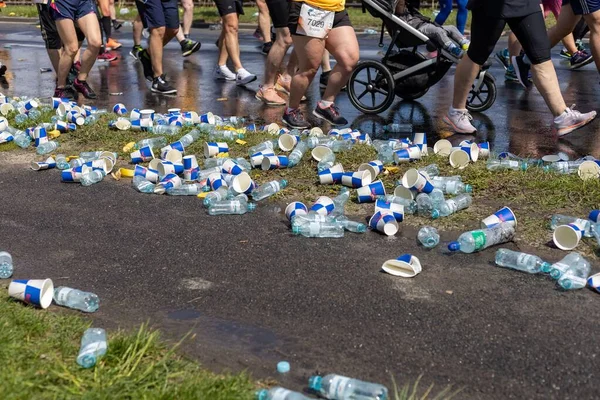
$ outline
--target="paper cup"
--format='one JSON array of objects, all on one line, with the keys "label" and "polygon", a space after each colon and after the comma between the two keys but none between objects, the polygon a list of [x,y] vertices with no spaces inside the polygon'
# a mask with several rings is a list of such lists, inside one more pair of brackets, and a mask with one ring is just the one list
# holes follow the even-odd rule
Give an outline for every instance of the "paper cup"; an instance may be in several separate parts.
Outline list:
[{"label": "paper cup", "polygon": [[290,151],[294,148],[298,141],[298,137],[294,135],[288,134],[290,133],[286,133],[279,136],[278,141],[279,148],[283,151],[289,152]]},{"label": "paper cup", "polygon": [[600,176],[600,166],[596,162],[592,161],[585,161],[578,167],[578,173],[579,177],[583,180],[594,179],[598,179]]},{"label": "paper cup", "polygon": [[199,167],[197,159],[195,155],[189,155],[182,158],[182,162],[184,170],[188,170],[192,169],[197,168]]},{"label": "paper cup", "polygon": [[105,175],[109,174],[112,171],[114,164],[111,159],[107,158],[100,158],[102,159],[93,160],[85,163],[84,165],[88,166],[94,170],[96,169],[100,169],[104,171]]},{"label": "paper cup", "polygon": [[441,156],[449,156],[452,151],[452,143],[446,139],[439,139],[434,145],[433,149],[435,154],[437,154]]},{"label": "paper cup", "polygon": [[231,159],[227,159],[222,165],[222,172],[228,174],[234,175],[238,175],[245,171],[244,170],[244,169],[233,160]]},{"label": "paper cup", "polygon": [[412,143],[420,148],[422,156],[426,156],[428,153],[427,142],[426,133],[420,132],[415,132],[413,138]]},{"label": "paper cup", "polygon": [[198,179],[199,171],[199,167],[195,167],[197,168],[185,169],[184,169],[183,173],[183,177],[185,181],[194,181]]},{"label": "paper cup", "polygon": [[372,202],[376,201],[379,196],[385,196],[386,192],[385,193],[385,188],[381,180],[378,180],[373,182],[368,185],[361,187],[357,189],[358,201],[359,203],[363,203]]},{"label": "paper cup", "polygon": [[118,157],[116,153],[111,152],[107,151],[102,151],[99,156],[99,158],[108,158],[112,160],[114,165],[116,162]]},{"label": "paper cup", "polygon": [[318,173],[320,184],[332,184],[341,182],[342,176],[344,170],[342,164],[338,163],[330,168],[322,171]]},{"label": "paper cup", "polygon": [[455,149],[450,154],[449,159],[450,165],[454,168],[464,169],[468,165],[470,161],[470,157],[468,153],[461,149]]},{"label": "paper cup", "polygon": [[393,215],[384,213],[378,211],[369,219],[369,226],[374,230],[376,230],[388,236],[391,236],[396,234],[398,230],[398,223]]},{"label": "paper cup", "polygon": [[415,192],[401,185],[397,186],[394,190],[394,196],[395,196],[410,200],[414,200],[415,196]]},{"label": "paper cup", "polygon": [[308,136],[313,137],[320,137],[324,136],[324,134],[321,128],[317,127],[314,127],[309,130]]},{"label": "paper cup", "polygon": [[126,115],[128,111],[124,104],[120,103],[118,103],[113,106],[113,113],[114,113],[121,116]]},{"label": "paper cup", "polygon": [[479,156],[479,148],[477,144],[470,142],[464,144],[457,148],[453,148],[453,150],[455,150],[459,149],[464,151],[468,154],[470,161],[476,162],[478,160]]},{"label": "paper cup", "polygon": [[334,203],[332,199],[326,196],[320,196],[311,207],[309,211],[313,211],[320,215],[328,215],[332,213],[335,207]]},{"label": "paper cup", "polygon": [[32,170],[37,170],[35,171],[42,170],[51,169],[56,167],[56,163],[54,159],[55,158],[50,157],[43,162],[31,162],[30,166]]},{"label": "paper cup", "polygon": [[255,153],[250,156],[250,163],[254,168],[261,167],[264,158],[270,156],[275,156],[275,154],[271,151],[266,151],[262,152],[259,152]]},{"label": "paper cup", "polygon": [[170,114],[177,115],[181,114],[181,109],[179,108],[170,108],[166,111]]},{"label": "paper cup", "polygon": [[414,145],[415,146],[410,146],[406,148],[403,148],[394,152],[394,160],[396,164],[404,163],[420,159],[421,157],[421,150],[418,146]]},{"label": "paper cup", "polygon": [[253,191],[256,186],[255,182],[252,179],[248,173],[243,170],[240,174],[234,175],[230,185],[233,191],[237,194],[249,194]]},{"label": "paper cup", "polygon": [[358,171],[356,172],[346,172],[342,173],[341,182],[343,186],[354,188],[358,188],[369,185],[371,182],[371,175],[369,171]]},{"label": "paper cup", "polygon": [[299,215],[304,215],[308,214],[308,210],[305,204],[301,202],[293,202],[289,204],[288,205],[285,210],[286,217],[287,217],[290,222],[294,216]]},{"label": "paper cup", "polygon": [[61,180],[64,182],[80,182],[81,178],[84,174],[89,173],[93,169],[85,165],[61,171]]},{"label": "paper cup", "polygon": [[0,105],[0,113],[5,116],[9,114],[11,112],[15,110],[14,106],[12,104],[8,103],[4,103]]},{"label": "paper cup", "polygon": [[120,118],[113,122],[110,126],[111,128],[115,128],[119,130],[128,130],[130,129],[132,125],[130,120],[124,118]]},{"label": "paper cup", "polygon": [[175,163],[183,163],[183,155],[180,151],[175,149],[171,149],[164,153],[162,157],[163,160],[168,161]]},{"label": "paper cup", "polygon": [[289,164],[289,160],[287,156],[267,156],[263,158],[261,165],[262,170],[270,170],[283,168],[287,168]]},{"label": "paper cup", "polygon": [[57,109],[56,110],[56,114],[61,117],[65,117],[68,112],[71,111],[71,105],[68,103],[60,103]]},{"label": "paper cup", "polygon": [[392,275],[397,276],[408,278],[414,277],[421,272],[422,268],[421,264],[418,258],[410,254],[405,254],[394,260],[389,260],[385,262],[382,266],[382,270]]},{"label": "paper cup", "polygon": [[157,183],[159,180],[158,171],[146,168],[137,164],[134,170],[134,176],[141,176],[143,177],[147,180],[153,183]]},{"label": "paper cup", "polygon": [[479,158],[488,158],[490,153],[490,143],[488,142],[483,142],[476,145],[479,147]]},{"label": "paper cup", "polygon": [[155,111],[151,109],[142,109],[144,110],[140,110],[140,119],[143,120],[154,120],[155,115]]},{"label": "paper cup", "polygon": [[229,152],[229,148],[227,143],[223,142],[205,142],[204,145],[204,154],[205,158],[209,158],[214,157],[221,153],[227,153]]},{"label": "paper cup", "polygon": [[375,160],[367,163],[363,163],[358,167],[358,171],[369,171],[371,176],[371,181],[375,180],[378,175],[383,171],[383,162],[379,160]]},{"label": "paper cup", "polygon": [[51,279],[41,279],[37,280],[13,280],[10,284],[8,290],[9,296],[26,303],[34,305],[43,309],[48,308],[52,302],[54,291],[53,283]]},{"label": "paper cup", "polygon": [[508,207],[504,207],[499,210],[493,214],[487,217],[481,221],[481,229],[491,228],[502,223],[512,223],[516,228],[517,222],[516,217],[512,210]]},{"label": "paper cup", "polygon": [[148,165],[148,169],[156,171],[158,171],[158,165],[164,160],[157,159],[155,158],[150,161]]},{"label": "paper cup", "polygon": [[153,151],[151,146],[145,146],[135,151],[130,154],[132,162],[132,163],[136,164],[144,162],[147,162],[153,159],[154,157]]},{"label": "paper cup", "polygon": [[211,125],[214,125],[216,121],[215,116],[210,112],[206,112],[208,113],[202,114],[200,116],[200,122],[203,123],[207,123]]},{"label": "paper cup", "polygon": [[598,273],[591,276],[587,279],[587,285],[593,289],[598,292],[600,292],[600,273]]},{"label": "paper cup", "polygon": [[333,153],[333,152],[329,147],[323,146],[316,146],[311,152],[312,157],[317,161],[321,161],[321,159],[328,155]]},{"label": "paper cup", "polygon": [[433,184],[421,173],[416,169],[412,168],[407,171],[404,175],[402,179],[402,186],[408,189],[414,190],[418,192],[427,193],[431,193],[434,188]]},{"label": "paper cup", "polygon": [[278,135],[280,130],[280,128],[277,123],[272,123],[262,127],[262,130],[272,135]]},{"label": "paper cup", "polygon": [[207,182],[208,186],[210,186],[212,190],[216,190],[221,187],[224,186],[224,187],[228,187],[227,183],[225,181],[220,173],[213,173],[207,178]]},{"label": "paper cup", "polygon": [[160,182],[155,187],[154,193],[159,194],[164,194],[168,189],[173,188],[177,188],[181,187],[182,183],[181,179],[178,175],[174,174],[168,174],[162,178]]},{"label": "paper cup", "polygon": [[389,214],[393,215],[397,222],[402,222],[404,218],[404,206],[398,203],[388,202],[383,199],[377,199],[375,203],[375,212],[380,212],[384,214]]},{"label": "paper cup", "polygon": [[592,210],[589,214],[588,219],[596,223],[600,222],[600,210]]},{"label": "paper cup", "polygon": [[163,161],[158,164],[158,172],[159,176],[163,177],[168,175],[171,174],[179,174],[183,173],[184,169],[183,164],[179,163],[175,163],[167,161]]},{"label": "paper cup", "polygon": [[575,222],[570,224],[558,226],[554,231],[553,236],[553,242],[559,249],[564,250],[571,250],[575,248],[578,244],[580,240],[583,235],[584,228],[582,224]]}]

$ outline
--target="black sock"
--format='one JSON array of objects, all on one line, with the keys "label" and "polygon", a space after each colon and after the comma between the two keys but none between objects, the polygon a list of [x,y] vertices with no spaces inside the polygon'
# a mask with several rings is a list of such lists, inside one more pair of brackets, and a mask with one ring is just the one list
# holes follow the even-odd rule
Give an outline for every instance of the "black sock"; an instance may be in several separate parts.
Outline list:
[{"label": "black sock", "polygon": [[111,37],[112,33],[112,28],[111,21],[110,17],[102,17],[100,20],[103,29],[105,34],[106,40],[107,42],[110,37]]},{"label": "black sock", "polygon": [[189,34],[184,34],[184,38],[187,39],[189,39],[190,34],[189,36]]}]

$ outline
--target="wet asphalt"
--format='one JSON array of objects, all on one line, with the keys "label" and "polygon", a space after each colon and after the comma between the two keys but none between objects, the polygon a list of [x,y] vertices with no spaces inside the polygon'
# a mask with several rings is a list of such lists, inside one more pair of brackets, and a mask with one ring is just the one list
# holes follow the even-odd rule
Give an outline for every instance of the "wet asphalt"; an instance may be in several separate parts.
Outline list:
[{"label": "wet asphalt", "polygon": [[[184,344],[184,352],[214,370],[249,371],[259,378],[274,377],[292,389],[302,390],[310,373],[333,372],[389,384],[392,374],[401,385],[423,375],[423,382],[464,388],[457,398],[476,399],[569,399],[596,398],[597,347],[595,342],[600,298],[590,290],[562,292],[548,279],[496,268],[492,264],[494,249],[471,255],[447,255],[442,248],[427,252],[415,244],[416,230],[404,225],[398,235],[389,238],[370,232],[363,235],[348,234],[342,239],[311,240],[292,236],[282,211],[285,204],[268,204],[245,216],[209,217],[195,198],[140,195],[126,183],[109,180],[89,188],[61,183],[56,171],[36,172],[27,169],[32,153],[0,154],[0,238],[16,262],[15,278],[51,277],[56,283],[96,292],[101,298],[101,309],[90,318],[108,328],[133,327],[144,321],[162,329],[165,337],[175,341],[187,333],[195,335]],[[204,42],[200,53],[182,61],[177,45],[168,46],[166,68],[180,91],[176,99],[152,95],[132,58],[125,55],[115,66],[97,66],[89,81],[102,92],[99,107],[119,102],[162,110],[172,107],[210,111],[223,115],[247,115],[269,119],[277,110],[263,111],[252,90],[216,83],[210,78],[217,54],[213,44],[217,31],[193,31]],[[489,139],[494,147],[518,153],[543,154],[561,150],[573,155],[596,154],[598,122],[562,140],[549,139],[550,117],[536,91],[525,92],[515,85],[503,83],[499,65],[491,69],[498,80],[498,100],[491,110],[475,119],[482,128],[477,139]],[[38,68],[50,66],[34,26],[0,23],[0,60],[9,65],[8,86],[3,93],[49,96],[53,88],[52,73],[40,74]],[[359,116],[343,95],[339,98],[342,111],[351,119],[358,118],[364,129],[382,121],[406,121],[437,136],[448,136],[439,119],[449,103],[452,72],[418,103],[396,103],[391,110],[378,118]],[[598,75],[592,66],[571,73],[557,57],[555,61],[568,102],[577,102],[581,109],[597,108]],[[415,278],[407,281],[379,272],[382,262],[408,252],[418,256],[425,269]],[[243,60],[250,71],[261,71],[263,59],[250,33],[242,33]],[[376,56],[376,38],[360,38],[366,57]],[[293,370],[286,377],[278,376],[274,369],[278,360],[289,360]],[[542,255],[553,261],[563,255],[554,249]],[[442,240],[453,240],[460,232],[443,232]],[[517,242],[506,247],[527,251],[526,244]],[[313,87],[308,102],[314,106],[318,88]],[[122,40],[128,48],[131,42],[125,33]],[[119,91],[123,96],[104,96]]]}]

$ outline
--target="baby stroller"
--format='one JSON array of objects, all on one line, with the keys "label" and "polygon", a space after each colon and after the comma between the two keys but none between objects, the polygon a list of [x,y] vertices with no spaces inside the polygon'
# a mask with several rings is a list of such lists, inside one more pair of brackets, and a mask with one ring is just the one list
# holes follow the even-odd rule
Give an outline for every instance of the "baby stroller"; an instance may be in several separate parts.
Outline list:
[{"label": "baby stroller", "polygon": [[[458,62],[457,58],[436,44],[418,30],[412,27],[393,13],[398,0],[362,0],[363,10],[383,20],[379,47],[383,46],[385,27],[392,39],[388,49],[381,61],[370,60],[362,61],[356,66],[348,82],[348,93],[351,103],[361,112],[369,114],[378,114],[388,109],[393,102],[396,95],[406,100],[413,100],[421,97],[427,93],[430,87],[440,81],[453,64]],[[473,85],[467,100],[467,109],[472,112],[483,112],[492,106],[495,101],[497,92],[495,80],[491,74],[487,72],[490,64],[486,63],[482,68]],[[416,50],[422,45],[426,45],[430,51],[437,50],[437,57],[429,59]]]}]

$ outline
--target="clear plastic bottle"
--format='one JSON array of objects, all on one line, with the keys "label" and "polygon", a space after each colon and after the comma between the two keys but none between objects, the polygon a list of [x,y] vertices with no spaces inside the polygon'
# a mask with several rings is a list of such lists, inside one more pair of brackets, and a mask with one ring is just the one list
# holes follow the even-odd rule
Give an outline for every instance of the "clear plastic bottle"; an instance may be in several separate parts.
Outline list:
[{"label": "clear plastic bottle", "polygon": [[441,189],[444,193],[448,194],[455,195],[462,193],[472,193],[472,186],[468,184],[465,184],[458,179],[447,179],[452,177],[435,177],[430,179],[430,181],[434,187]]},{"label": "clear plastic bottle", "polygon": [[149,194],[154,193],[154,190],[156,185],[151,182],[147,180],[142,176],[137,175],[133,177],[132,182],[133,186],[140,192]]},{"label": "clear plastic bottle", "polygon": [[383,126],[383,130],[386,132],[393,133],[405,133],[409,134],[413,132],[413,128],[412,124],[407,124],[394,123]]},{"label": "clear plastic bottle", "polygon": [[181,128],[176,126],[164,125],[158,125],[150,128],[149,130],[155,134],[159,134],[174,135],[178,134],[181,130]]},{"label": "clear plastic bottle", "polygon": [[83,186],[90,186],[96,183],[98,183],[102,181],[105,175],[103,171],[95,169],[83,175],[82,176],[80,181]]},{"label": "clear plastic bottle", "polygon": [[420,243],[426,248],[432,248],[436,247],[439,243],[440,237],[436,228],[429,226],[423,226],[419,231],[417,237]]},{"label": "clear plastic bottle", "polygon": [[36,152],[39,155],[44,155],[50,153],[55,150],[59,147],[59,143],[55,141],[49,141],[41,144],[37,147]]},{"label": "clear plastic bottle", "polygon": [[215,173],[221,173],[221,167],[211,167],[199,171],[197,179],[198,181],[202,181],[206,180],[209,176]]},{"label": "clear plastic bottle", "polygon": [[273,151],[273,150],[277,144],[277,141],[273,140],[269,140],[256,145],[249,148],[248,153],[251,155],[260,152],[268,150]]},{"label": "clear plastic bottle", "polygon": [[80,152],[79,155],[80,158],[85,160],[88,161],[92,161],[96,160],[101,156],[103,152],[101,151],[90,151],[88,152]]},{"label": "clear plastic bottle", "polygon": [[17,114],[15,117],[15,122],[18,124],[22,124],[26,122],[29,118],[27,114]]},{"label": "clear plastic bottle", "polygon": [[334,374],[330,374],[323,377],[319,376],[313,376],[309,378],[309,388],[325,398],[331,400],[388,400],[388,391],[386,387],[380,384],[366,382]]},{"label": "clear plastic bottle", "polygon": [[207,168],[221,167],[227,160],[234,160],[228,157],[216,157],[214,158],[209,158],[204,160],[204,167]]},{"label": "clear plastic bottle", "polygon": [[98,119],[99,117],[95,115],[91,115],[86,117],[85,117],[84,121],[84,125],[91,125],[95,123]]},{"label": "clear plastic bottle", "polygon": [[84,165],[86,162],[87,161],[81,158],[77,158],[75,159],[71,159],[69,162],[71,168],[75,168]]},{"label": "clear plastic bottle", "polygon": [[537,256],[525,253],[513,251],[508,249],[499,249],[496,253],[495,258],[495,262],[498,266],[505,267],[533,274],[541,272],[546,273],[550,272],[551,264],[542,260],[542,259]]},{"label": "clear plastic bottle", "polygon": [[147,138],[143,139],[139,141],[134,145],[134,149],[139,149],[146,146],[149,146],[153,148],[161,148],[167,146],[167,140],[166,138],[162,136],[157,136],[159,137]]},{"label": "clear plastic bottle", "polygon": [[0,253],[0,279],[7,279],[11,277],[13,273],[13,269],[14,269],[13,265],[12,256],[7,252],[3,251],[1,252]]},{"label": "clear plastic bottle", "polygon": [[212,140],[230,140],[244,139],[245,137],[244,133],[239,133],[235,131],[225,130],[215,130],[209,133],[209,139]]},{"label": "clear plastic bottle", "polygon": [[468,208],[472,203],[472,197],[468,194],[462,194],[447,200],[438,208],[435,208],[432,212],[431,216],[435,219],[448,216],[460,210]]},{"label": "clear plastic bottle", "polygon": [[545,172],[553,172],[563,174],[573,174],[578,172],[579,167],[585,160],[578,160],[576,161],[561,161],[550,164],[543,167]]},{"label": "clear plastic bottle", "polygon": [[318,172],[328,169],[334,166],[335,164],[336,158],[335,153],[330,153],[326,155],[318,162],[317,168]]},{"label": "clear plastic bottle", "polygon": [[581,285],[581,279],[587,279],[590,269],[590,264],[582,255],[576,252],[571,252],[561,260],[551,265],[550,275],[552,278],[558,280],[559,285],[566,289],[574,288],[574,289]]},{"label": "clear plastic bottle", "polygon": [[463,233],[459,236],[458,240],[449,244],[447,248],[451,251],[460,251],[464,253],[471,253],[479,251],[496,244],[505,243],[514,239],[515,232],[514,225],[509,223],[502,223],[491,228],[475,230]]},{"label": "clear plastic bottle", "polygon": [[332,151],[336,153],[338,152],[351,150],[353,148],[354,144],[352,140],[335,140],[331,142],[330,147]]},{"label": "clear plastic bottle", "polygon": [[383,197],[386,202],[391,202],[402,205],[404,206],[404,210],[406,214],[413,214],[417,213],[418,209],[417,204],[415,200],[410,200],[406,198],[393,195],[387,195]]},{"label": "clear plastic bottle", "polygon": [[236,163],[247,171],[249,171],[252,169],[252,165],[246,159],[242,157],[239,157],[233,160],[236,162]]},{"label": "clear plastic bottle", "polygon": [[433,210],[433,203],[429,195],[425,193],[420,193],[416,198],[415,200],[417,205],[417,213],[422,216],[430,216]]},{"label": "clear plastic bottle", "polygon": [[299,164],[306,151],[308,150],[308,146],[306,142],[302,141],[300,141],[295,147],[288,157],[288,165],[291,167],[295,166]]},{"label": "clear plastic bottle", "polygon": [[179,140],[185,148],[186,147],[187,147],[200,138],[201,134],[201,132],[196,129],[193,129],[185,135],[180,138]]},{"label": "clear plastic bottle", "polygon": [[194,183],[190,184],[184,184],[177,188],[172,187],[166,190],[166,194],[171,195],[186,196],[197,195],[203,191],[203,186],[198,183]]},{"label": "clear plastic bottle", "polygon": [[336,218],[330,215],[325,215],[319,214],[313,211],[310,211],[306,214],[300,214],[296,215],[292,218],[291,223],[292,227],[295,225],[304,225],[313,222],[325,223],[325,222],[333,224],[337,222]]},{"label": "clear plastic bottle", "polygon": [[350,191],[348,188],[344,187],[340,190],[340,194],[333,199],[334,207],[334,209],[331,214],[332,215],[334,216],[343,215],[344,213],[345,206],[348,201],[350,197]]},{"label": "clear plastic bottle", "polygon": [[528,165],[526,161],[509,160],[489,159],[487,162],[487,169],[491,171],[504,170],[508,169],[515,170],[520,170],[524,171],[528,169]]},{"label": "clear plastic bottle", "polygon": [[55,158],[56,165],[58,169],[63,170],[70,168],[70,165],[65,155],[63,154],[58,154]]},{"label": "clear plastic bottle", "polygon": [[240,215],[249,212],[253,211],[256,207],[256,203],[249,203],[242,197],[237,197],[230,200],[223,200],[212,203],[208,209],[208,213],[211,215]]},{"label": "clear plastic bottle", "polygon": [[264,199],[286,188],[288,184],[287,180],[283,179],[279,181],[275,180],[262,185],[254,189],[251,194],[253,199],[257,201]]},{"label": "clear plastic bottle", "polygon": [[576,223],[584,227],[584,231],[583,232],[585,237],[593,237],[592,231],[593,225],[595,225],[592,221],[575,217],[557,214],[554,214],[551,218],[550,226],[552,230],[561,225],[565,225],[573,223]]},{"label": "clear plastic bottle", "polygon": [[209,192],[206,196],[203,201],[204,206],[206,207],[210,207],[213,203],[221,201],[227,199],[229,196],[229,191],[227,187],[222,186],[217,189],[217,190]]},{"label": "clear plastic bottle", "polygon": [[104,329],[100,328],[88,328],[82,337],[80,350],[77,359],[77,363],[84,368],[90,368],[94,366],[99,358],[105,354],[108,346],[106,333]]},{"label": "clear plastic bottle", "polygon": [[344,236],[344,229],[340,223],[334,222],[309,222],[301,225],[292,224],[292,230],[293,234],[308,237],[333,238],[338,238]]},{"label": "clear plastic bottle", "polygon": [[306,142],[309,148],[313,149],[317,146],[321,145],[329,147],[330,142],[332,142],[332,138],[328,136],[323,136],[319,137],[315,136],[311,136],[306,139]]},{"label": "clear plastic bottle", "polygon": [[259,390],[256,394],[256,400],[312,400],[300,393],[291,391],[287,389],[280,387],[274,387],[270,389],[265,389]]},{"label": "clear plastic bottle", "polygon": [[440,173],[439,168],[437,164],[430,164],[425,167],[421,168],[418,169],[419,172],[427,174],[427,175],[430,179],[436,177],[438,177]]},{"label": "clear plastic bottle", "polygon": [[434,188],[430,194],[429,192],[429,196],[432,202],[432,204],[434,211],[442,206],[446,200],[444,194],[442,190],[438,188]]},{"label": "clear plastic bottle", "polygon": [[199,123],[201,124],[197,125],[200,130],[201,133],[203,134],[207,134],[215,130],[216,128],[215,126],[207,123]]},{"label": "clear plastic bottle", "polygon": [[14,139],[13,140],[18,146],[22,148],[26,148],[29,147],[32,141],[31,137],[23,132],[24,133],[14,135]]},{"label": "clear plastic bottle", "polygon": [[99,306],[99,298],[95,293],[85,292],[79,290],[67,287],[57,287],[54,291],[54,302],[58,305],[86,312],[94,312],[98,310]]},{"label": "clear plastic bottle", "polygon": [[344,215],[340,215],[334,218],[345,230],[355,233],[365,233],[367,230],[367,225],[365,224],[350,220]]}]

